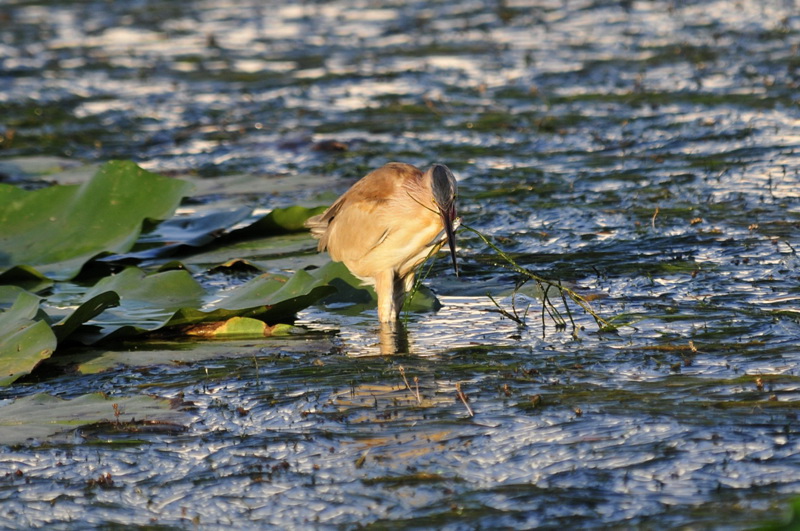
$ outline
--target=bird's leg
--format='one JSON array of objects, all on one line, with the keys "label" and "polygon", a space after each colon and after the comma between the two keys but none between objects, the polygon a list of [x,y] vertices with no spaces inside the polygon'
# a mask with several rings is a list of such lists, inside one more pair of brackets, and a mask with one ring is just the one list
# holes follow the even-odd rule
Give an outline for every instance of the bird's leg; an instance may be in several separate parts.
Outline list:
[{"label": "bird's leg", "polygon": [[394,271],[388,270],[382,272],[375,277],[375,289],[378,301],[378,316],[380,321],[386,323],[393,323],[397,318],[399,310],[396,306],[395,291],[396,280]]},{"label": "bird's leg", "polygon": [[403,292],[407,293],[411,292],[414,286],[415,280],[415,274],[413,270],[407,274],[403,281]]},{"label": "bird's leg", "polygon": [[394,280],[393,289],[394,307],[397,319],[402,309],[406,294],[409,275],[412,279],[412,287],[413,285],[413,273],[412,273],[404,278],[400,278],[399,276],[395,276]]},{"label": "bird's leg", "polygon": [[398,314],[401,312],[407,294],[410,293],[414,286],[415,278],[414,270],[412,271],[402,278],[396,278],[394,292],[395,304]]}]

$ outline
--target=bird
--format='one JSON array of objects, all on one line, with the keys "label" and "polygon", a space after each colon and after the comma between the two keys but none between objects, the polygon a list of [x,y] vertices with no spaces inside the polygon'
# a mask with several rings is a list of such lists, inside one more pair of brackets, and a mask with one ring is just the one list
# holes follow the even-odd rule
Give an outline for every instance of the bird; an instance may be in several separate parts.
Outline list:
[{"label": "bird", "polygon": [[397,322],[406,294],[414,287],[416,269],[429,257],[447,243],[456,277],[458,273],[455,232],[461,221],[456,215],[457,181],[450,169],[444,164],[434,163],[424,172],[411,164],[392,162],[372,171],[355,183],[324,212],[309,219],[304,223],[318,241],[318,252],[327,251],[333,261],[341,262],[365,284],[373,286],[377,295],[378,317],[381,323]]}]

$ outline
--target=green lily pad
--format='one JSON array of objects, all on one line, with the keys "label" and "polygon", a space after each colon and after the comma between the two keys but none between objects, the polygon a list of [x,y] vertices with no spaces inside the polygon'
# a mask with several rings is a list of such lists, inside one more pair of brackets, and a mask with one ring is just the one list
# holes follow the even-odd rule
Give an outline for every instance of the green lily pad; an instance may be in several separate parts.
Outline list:
[{"label": "green lily pad", "polygon": [[214,321],[223,321],[236,316],[257,318],[269,323],[283,323],[293,319],[296,313],[334,292],[335,288],[303,271],[297,271],[290,279],[276,275],[262,275],[229,291],[226,296],[206,310],[199,310],[190,308],[180,309],[164,326],[183,326],[194,323]]},{"label": "green lily pad", "polygon": [[197,307],[201,305],[206,292],[188,271],[178,269],[149,274],[137,267],[128,267],[120,273],[103,278],[83,296],[85,300],[110,291],[116,292],[120,297],[123,312],[129,314],[138,307],[147,308],[157,308],[167,312],[173,312],[185,306]]},{"label": "green lily pad", "polygon": [[119,305],[119,298],[118,294],[112,291],[108,291],[95,296],[82,304],[73,312],[63,319],[52,328],[60,344],[64,341],[84,323],[94,318],[108,308]]},{"label": "green lily pad", "polygon": [[[232,229],[253,214],[251,207],[222,207],[204,208],[166,220],[151,232],[141,237],[131,252],[106,257],[106,261],[136,260],[140,261],[155,260],[174,255],[191,255],[190,260],[208,265],[214,263],[214,258],[226,260],[231,256],[240,256],[234,250],[252,248],[252,252],[258,254],[275,254],[274,247],[283,245],[280,240],[276,242],[273,237],[307,231],[303,224],[310,217],[324,211],[326,207],[307,208],[300,206],[277,208],[240,228]],[[311,249],[310,238],[304,237],[303,249]],[[202,249],[207,257],[197,257],[196,253]],[[254,239],[259,239],[256,243],[243,242]]]},{"label": "green lily pad", "polygon": [[230,290],[222,300],[215,304],[216,309],[242,310],[264,306],[273,308],[288,300],[295,299],[308,293],[310,289],[323,286],[325,282],[301,270],[289,278],[279,275],[263,274],[242,285]]},{"label": "green lily pad", "polygon": [[374,289],[368,286],[363,285],[363,282],[352,274],[343,263],[339,262],[328,261],[321,267],[308,272],[319,280],[336,287],[336,292],[327,297],[322,301],[324,304],[347,303],[371,303],[377,300]]},{"label": "green lily pad", "polygon": [[200,337],[208,339],[237,339],[267,337],[275,335],[286,335],[290,333],[294,327],[284,324],[278,324],[271,326],[261,320],[245,317],[234,317],[225,321],[205,323],[190,326],[183,330],[184,334],[194,337]]},{"label": "green lily pad", "polygon": [[294,233],[283,235],[229,242],[219,246],[211,246],[199,250],[197,254],[181,258],[182,262],[190,266],[207,269],[211,268],[228,261],[233,257],[244,259],[265,271],[294,270],[300,269],[312,262],[324,263],[327,259],[324,255],[316,255],[316,242],[308,233]]},{"label": "green lily pad", "polygon": [[216,198],[222,196],[230,198],[244,197],[247,202],[254,197],[264,197],[268,195],[289,193],[298,191],[313,190],[322,190],[336,185],[329,176],[316,172],[312,173],[293,172],[283,175],[266,176],[251,173],[220,176],[212,179],[190,176],[183,177],[195,185],[195,197],[202,197],[211,196]]},{"label": "green lily pad", "polygon": [[283,234],[308,230],[304,226],[305,221],[309,218],[325,211],[328,207],[324,206],[309,208],[298,206],[292,206],[285,208],[278,208],[273,210],[253,223],[245,227],[231,232],[227,238],[236,239],[249,238]]},{"label": "green lily pad", "polygon": [[74,348],[47,360],[42,364],[57,371],[67,370],[71,373],[88,374],[95,374],[122,366],[137,367],[160,365],[192,365],[204,360],[230,358],[247,358],[269,356],[276,352],[293,354],[300,357],[316,352],[329,352],[333,347],[332,337],[318,334],[297,334],[295,328],[288,325],[275,325],[274,329],[278,332],[267,338],[237,337],[215,337],[208,341],[188,340],[176,337],[143,340],[137,339],[135,351],[131,349],[129,344]]},{"label": "green lily pad", "polygon": [[31,292],[37,292],[53,285],[53,281],[49,279],[31,267],[25,266],[16,266],[7,270],[0,274],[0,285],[5,284],[17,286]]},{"label": "green lily pad", "polygon": [[171,408],[170,400],[144,396],[122,397],[110,397],[102,393],[93,393],[69,400],[62,399],[43,393],[16,399],[11,404],[0,406],[0,445],[20,444],[30,440],[41,440],[73,431],[77,428],[100,422],[127,423],[130,419],[175,423],[186,423],[185,414]]},{"label": "green lily pad", "polygon": [[44,321],[35,319],[39,313],[39,298],[29,293],[20,293],[11,308],[0,314],[0,386],[9,385],[19,378],[29,373],[43,360],[51,356],[56,346],[56,337],[48,324]]},{"label": "green lily pad", "polygon": [[63,280],[74,277],[89,260],[103,253],[119,253],[128,251],[138,238],[144,221],[169,218],[190,187],[188,183],[147,172],[130,161],[113,161],[107,163],[88,181],[79,185],[58,185],[29,192],[8,184],[0,184],[0,251],[0,273],[17,266],[33,267],[48,278]]},{"label": "green lily pad", "polygon": [[20,295],[22,293],[30,293],[21,287],[13,285],[4,285],[0,284],[0,309],[6,308],[10,308]]},{"label": "green lily pad", "polygon": [[276,275],[262,275],[225,293],[223,297],[211,304],[203,304],[209,296],[200,284],[185,270],[172,270],[149,274],[137,268],[131,267],[116,275],[104,278],[86,293],[85,298],[96,298],[109,291],[119,296],[119,306],[104,311],[81,331],[76,332],[75,337],[84,342],[91,344],[103,339],[116,339],[158,330],[212,322],[223,322],[235,317],[256,318],[269,324],[285,323],[292,320],[297,312],[333,292],[335,288],[301,270],[290,278]]},{"label": "green lily pad", "polygon": [[[378,300],[374,290],[371,286],[366,285],[351,273],[343,263],[330,261],[323,266],[310,272],[311,275],[319,281],[337,288],[335,292],[321,301],[325,304],[349,303],[360,304],[373,304]],[[438,310],[442,306],[433,292],[426,285],[420,285],[412,297],[407,298],[403,307],[403,311],[421,312]]]},{"label": "green lily pad", "polygon": [[130,267],[117,274],[102,279],[84,295],[85,304],[108,293],[112,293],[119,298],[119,304],[102,312],[91,322],[91,326],[76,332],[75,338],[83,342],[92,344],[113,334],[117,337],[134,335],[159,329],[179,310],[186,307],[195,308],[202,306],[206,292],[198,282],[185,270],[170,270],[151,274],[134,267]]},{"label": "green lily pad", "polygon": [[188,214],[183,214],[169,219],[161,223],[152,231],[140,237],[132,251],[124,254],[110,256],[106,260],[112,261],[127,260],[150,260],[182,253],[189,252],[214,242],[230,228],[248,217],[253,210],[248,207],[231,207],[226,209],[214,208],[203,208]]}]

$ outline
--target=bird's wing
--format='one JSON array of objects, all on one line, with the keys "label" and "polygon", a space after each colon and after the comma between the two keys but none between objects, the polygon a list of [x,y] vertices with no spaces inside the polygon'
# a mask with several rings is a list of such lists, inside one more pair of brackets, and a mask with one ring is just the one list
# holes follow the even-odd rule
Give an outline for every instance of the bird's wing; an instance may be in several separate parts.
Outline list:
[{"label": "bird's wing", "polygon": [[385,240],[393,229],[391,222],[387,222],[381,211],[381,207],[384,201],[355,196],[345,197],[334,216],[330,219],[327,231],[320,243],[324,241],[329,253],[333,259],[347,263],[360,260],[367,254]]},{"label": "bird's wing", "polygon": [[386,238],[387,221],[381,220],[381,211],[398,192],[404,179],[417,178],[422,173],[417,169],[407,164],[391,163],[372,172],[356,183],[322,214],[309,219],[305,225],[310,228],[313,236],[320,239],[318,251],[328,250],[334,260],[344,260],[343,256],[359,258]]}]

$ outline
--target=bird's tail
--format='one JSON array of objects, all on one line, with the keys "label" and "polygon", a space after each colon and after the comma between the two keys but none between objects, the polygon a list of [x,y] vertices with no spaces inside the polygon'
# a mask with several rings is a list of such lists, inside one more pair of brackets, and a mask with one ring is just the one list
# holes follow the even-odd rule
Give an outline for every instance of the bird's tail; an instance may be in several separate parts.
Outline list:
[{"label": "bird's tail", "polygon": [[328,219],[323,220],[323,214],[319,214],[309,218],[304,222],[304,226],[309,229],[311,233],[314,238],[319,239],[324,235],[327,230],[328,226]]}]

